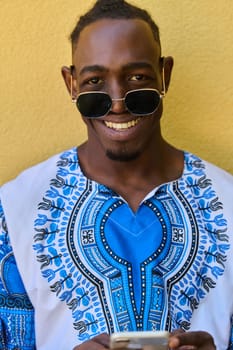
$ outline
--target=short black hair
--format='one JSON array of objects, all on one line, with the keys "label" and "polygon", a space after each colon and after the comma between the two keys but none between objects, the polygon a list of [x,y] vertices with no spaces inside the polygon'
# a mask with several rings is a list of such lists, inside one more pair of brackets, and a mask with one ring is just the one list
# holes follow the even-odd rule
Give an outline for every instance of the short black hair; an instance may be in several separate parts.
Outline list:
[{"label": "short black hair", "polygon": [[149,13],[145,10],[130,4],[123,0],[97,0],[93,7],[85,14],[80,17],[75,27],[70,36],[72,47],[74,47],[78,40],[81,32],[85,27],[94,22],[101,19],[140,19],[148,23],[152,31],[154,37],[156,41],[160,44],[160,36],[158,27],[151,17]]}]

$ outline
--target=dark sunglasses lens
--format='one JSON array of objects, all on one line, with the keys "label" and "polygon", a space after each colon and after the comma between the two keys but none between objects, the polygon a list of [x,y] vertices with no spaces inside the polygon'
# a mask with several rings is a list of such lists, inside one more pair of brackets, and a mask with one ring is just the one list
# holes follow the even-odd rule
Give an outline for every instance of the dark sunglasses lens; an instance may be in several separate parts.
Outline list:
[{"label": "dark sunglasses lens", "polygon": [[112,102],[110,98],[107,94],[103,93],[85,93],[78,96],[76,104],[78,109],[80,112],[82,116],[89,118],[97,118],[103,116],[108,113],[111,107]]},{"label": "dark sunglasses lens", "polygon": [[126,97],[125,99],[125,103],[128,109],[132,114],[139,115],[146,115],[151,114],[158,108],[160,101],[160,93],[154,90],[148,90],[144,89],[146,90],[135,91],[129,92]]}]

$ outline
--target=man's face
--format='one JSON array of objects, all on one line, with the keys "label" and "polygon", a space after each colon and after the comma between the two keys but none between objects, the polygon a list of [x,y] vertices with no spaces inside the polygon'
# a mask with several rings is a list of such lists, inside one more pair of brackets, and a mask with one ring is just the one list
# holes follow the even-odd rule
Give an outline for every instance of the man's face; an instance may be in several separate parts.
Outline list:
[{"label": "man's face", "polygon": [[[141,20],[115,20],[104,19],[95,22],[87,26],[81,33],[73,54],[73,63],[75,67],[75,79],[74,84],[77,95],[81,92],[96,91],[106,92],[114,99],[123,98],[128,91],[137,89],[148,88],[154,88],[162,91],[162,86],[160,52],[160,46],[155,40],[148,24]],[[123,101],[114,101],[110,112],[106,116],[94,119],[83,118],[88,128],[88,144],[95,153],[96,149],[100,149],[112,159],[123,161],[135,158],[143,152],[145,152],[147,147],[156,146],[156,134],[160,134],[159,120],[162,112],[162,102],[156,111],[151,116],[134,116],[127,111]]]}]

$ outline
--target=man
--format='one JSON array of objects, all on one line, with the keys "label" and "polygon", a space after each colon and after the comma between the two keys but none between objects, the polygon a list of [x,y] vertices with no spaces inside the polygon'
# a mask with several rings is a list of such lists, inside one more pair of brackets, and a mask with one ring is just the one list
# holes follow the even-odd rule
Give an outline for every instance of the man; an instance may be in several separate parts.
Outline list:
[{"label": "man", "polygon": [[233,188],[233,180],[230,175],[193,155],[176,149],[163,139],[160,128],[163,103],[169,85],[173,63],[172,57],[162,57],[158,29],[148,13],[121,0],[99,0],[89,12],[81,18],[71,35],[73,66],[62,68],[63,77],[72,99],[76,104],[88,129],[88,140],[78,147],[55,156],[23,173],[15,180],[2,187],[1,192],[2,207],[0,213],[2,220],[0,257],[1,261],[1,349],[49,349],[101,350],[109,348],[109,334],[119,331],[167,330],[171,332],[169,348],[204,349],[230,349],[233,307],[232,288],[233,281],[232,258],[232,220],[233,206],[228,199]]}]

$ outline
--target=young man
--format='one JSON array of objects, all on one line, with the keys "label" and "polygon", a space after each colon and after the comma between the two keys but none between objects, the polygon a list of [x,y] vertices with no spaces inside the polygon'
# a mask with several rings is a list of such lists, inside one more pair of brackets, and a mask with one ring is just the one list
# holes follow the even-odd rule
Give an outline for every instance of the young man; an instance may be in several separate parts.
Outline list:
[{"label": "young man", "polygon": [[62,67],[62,74],[72,99],[76,104],[88,129],[88,139],[84,144],[58,155],[28,170],[1,188],[1,216],[2,220],[0,257],[1,261],[1,349],[49,349],[101,350],[109,348],[109,334],[119,331],[167,330],[171,332],[169,348],[206,349],[225,349],[230,348],[233,307],[232,289],[233,285],[232,252],[233,204],[229,200],[233,187],[233,178],[225,172],[189,153],[178,150],[162,138],[160,127],[164,98],[169,85],[173,63],[172,57],[162,58],[158,28],[146,12],[121,0],[99,0],[92,9],[80,19],[72,34],[73,67]]}]

